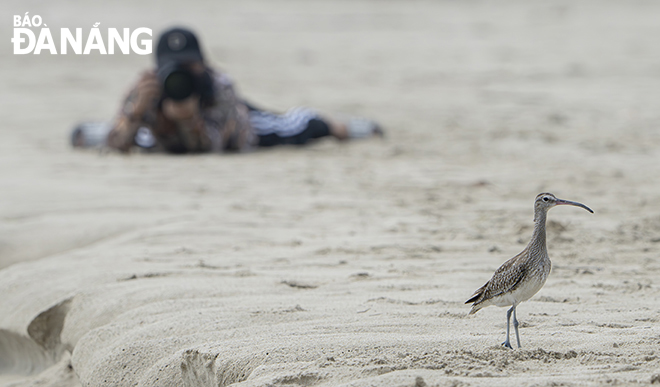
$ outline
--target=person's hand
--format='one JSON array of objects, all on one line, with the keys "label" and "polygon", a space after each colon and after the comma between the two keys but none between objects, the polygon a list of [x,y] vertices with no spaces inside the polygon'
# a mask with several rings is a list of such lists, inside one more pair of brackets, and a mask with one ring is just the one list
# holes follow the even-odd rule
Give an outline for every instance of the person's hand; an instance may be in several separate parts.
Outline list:
[{"label": "person's hand", "polygon": [[169,119],[175,121],[180,121],[190,119],[199,114],[199,96],[193,95],[185,100],[175,101],[169,98],[164,100],[162,106],[163,114]]},{"label": "person's hand", "polygon": [[135,90],[136,92],[136,97],[133,108],[133,116],[138,117],[142,116],[146,110],[155,105],[156,102],[161,92],[161,87],[156,75],[154,72],[145,72],[139,82]]}]

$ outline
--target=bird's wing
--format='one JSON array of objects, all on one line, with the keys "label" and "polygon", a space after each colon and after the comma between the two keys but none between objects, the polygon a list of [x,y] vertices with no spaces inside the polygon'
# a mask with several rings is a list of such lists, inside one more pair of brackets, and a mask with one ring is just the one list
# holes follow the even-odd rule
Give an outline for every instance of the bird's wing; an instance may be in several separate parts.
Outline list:
[{"label": "bird's wing", "polygon": [[493,298],[514,290],[519,285],[526,275],[526,270],[525,265],[520,264],[521,261],[527,253],[527,250],[524,251],[510,259],[500,266],[485,286],[483,293],[483,297],[481,301]]}]

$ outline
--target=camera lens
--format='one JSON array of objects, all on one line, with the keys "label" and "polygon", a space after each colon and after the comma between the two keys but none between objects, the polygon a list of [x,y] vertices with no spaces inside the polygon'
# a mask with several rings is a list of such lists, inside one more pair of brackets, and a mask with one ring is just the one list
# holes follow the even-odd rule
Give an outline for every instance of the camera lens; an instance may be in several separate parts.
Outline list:
[{"label": "camera lens", "polygon": [[170,73],[164,80],[163,85],[164,92],[166,96],[175,100],[182,100],[188,98],[195,90],[195,79],[191,73],[185,71],[175,70]]}]

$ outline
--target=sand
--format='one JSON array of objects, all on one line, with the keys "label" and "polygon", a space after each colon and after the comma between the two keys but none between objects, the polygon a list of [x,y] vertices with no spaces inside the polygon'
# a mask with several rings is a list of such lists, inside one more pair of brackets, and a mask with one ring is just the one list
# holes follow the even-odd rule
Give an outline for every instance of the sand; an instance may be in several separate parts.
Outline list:
[{"label": "sand", "polygon": [[[285,147],[246,154],[177,156],[75,151],[68,147],[67,134],[75,122],[111,118],[125,89],[153,58],[136,55],[12,55],[10,17],[0,25],[2,138],[0,156],[0,386],[469,386],[646,385],[660,381],[660,256],[660,22],[660,4],[649,1],[362,2],[296,1],[197,2],[185,10],[179,2],[114,2],[112,6],[85,2],[2,2],[2,15],[39,14],[50,27],[149,27],[157,31],[174,23],[196,26],[210,61],[230,73],[244,96],[273,110],[303,105],[328,113],[368,116],[379,120],[387,129],[388,138],[342,143],[328,139],[303,148]],[[549,211],[548,246],[554,267],[543,290],[518,308],[523,348],[504,350],[505,308],[489,307],[470,317],[464,301],[507,259],[522,250],[531,235],[533,198],[544,191],[591,206],[595,214],[567,206]]]}]

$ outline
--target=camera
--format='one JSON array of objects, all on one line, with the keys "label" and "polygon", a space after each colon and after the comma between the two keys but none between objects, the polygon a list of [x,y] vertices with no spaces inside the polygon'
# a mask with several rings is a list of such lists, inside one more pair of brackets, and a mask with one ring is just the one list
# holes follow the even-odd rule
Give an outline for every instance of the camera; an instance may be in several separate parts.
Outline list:
[{"label": "camera", "polygon": [[170,63],[158,69],[157,75],[163,90],[164,98],[170,98],[176,101],[184,100],[191,96],[193,93],[202,94],[202,86],[199,78],[183,65],[175,63]]}]

